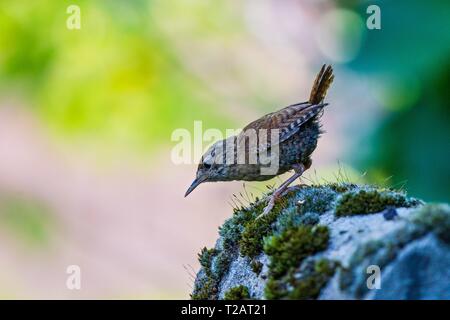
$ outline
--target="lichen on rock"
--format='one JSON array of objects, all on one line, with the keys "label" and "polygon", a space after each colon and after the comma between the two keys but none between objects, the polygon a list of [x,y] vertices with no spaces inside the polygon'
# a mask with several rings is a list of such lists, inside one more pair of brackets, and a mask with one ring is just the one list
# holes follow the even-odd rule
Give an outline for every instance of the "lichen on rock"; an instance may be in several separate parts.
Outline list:
[{"label": "lichen on rock", "polygon": [[[448,205],[429,205],[408,196],[403,192],[364,185],[360,186],[347,183],[291,187],[270,213],[260,219],[256,219],[265,206],[265,199],[257,200],[249,206],[235,209],[232,216],[219,229],[219,238],[213,249],[203,249],[199,257],[201,269],[197,275],[192,299],[348,299],[390,297],[385,288],[398,292],[398,298],[422,296],[407,291],[412,289],[395,287],[393,283],[387,284],[383,282],[383,288],[375,293],[367,287],[367,266],[377,265],[390,275],[397,274],[397,259],[413,259],[411,254],[405,255],[408,250],[425,246],[437,246],[428,248],[428,254],[439,251],[441,257],[435,256],[429,257],[418,251],[413,255],[419,264],[422,258],[435,261],[441,270],[435,270],[433,265],[429,266],[428,278],[434,279],[431,272],[441,273],[442,281],[450,282],[450,275],[441,269],[450,270],[450,209]],[[419,291],[426,297],[433,297],[433,293],[428,291],[427,285],[434,290],[436,296],[450,298],[450,291],[445,292],[443,286],[419,283]],[[401,279],[400,283],[407,283],[407,279]]]}]

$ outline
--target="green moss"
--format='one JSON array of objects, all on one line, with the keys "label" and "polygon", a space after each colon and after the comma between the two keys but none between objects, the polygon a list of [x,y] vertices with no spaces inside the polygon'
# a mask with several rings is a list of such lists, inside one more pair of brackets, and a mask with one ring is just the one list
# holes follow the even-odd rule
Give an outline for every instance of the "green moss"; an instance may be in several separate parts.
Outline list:
[{"label": "green moss", "polygon": [[403,194],[396,192],[385,190],[360,190],[356,192],[352,191],[346,192],[338,199],[335,210],[336,216],[345,216],[361,214],[379,213],[389,207],[410,207],[420,205],[420,201],[413,199],[409,199]]},{"label": "green moss", "polygon": [[433,232],[443,241],[450,244],[450,206],[446,204],[430,204],[422,207],[417,210],[411,217],[411,221],[420,227]]},{"label": "green moss", "polygon": [[356,184],[348,183],[342,183],[334,182],[336,183],[332,183],[328,184],[328,187],[336,192],[341,193],[347,192],[348,191],[353,190],[358,187],[357,186]]},{"label": "green moss", "polygon": [[270,275],[275,278],[278,278],[287,273],[290,269],[299,265],[304,258],[323,250],[327,247],[329,239],[329,232],[327,226],[301,226],[285,230],[281,235],[269,237],[264,246],[264,250],[270,257]]},{"label": "green moss", "polygon": [[329,279],[333,276],[338,264],[327,259],[314,260],[312,259],[305,262],[298,270],[292,269],[280,279],[270,278],[265,289],[265,297],[268,299],[293,299],[297,300],[302,299],[316,299],[319,295],[323,287],[328,283]]},{"label": "green moss", "polygon": [[277,219],[274,229],[276,233],[280,233],[288,229],[302,225],[314,225],[318,223],[320,219],[320,215],[332,209],[338,194],[326,185],[322,186],[304,186],[296,188],[296,193],[289,205]]},{"label": "green moss", "polygon": [[319,296],[320,292],[325,285],[328,281],[330,277],[334,275],[336,264],[326,259],[321,259],[316,261],[314,266],[314,270],[310,273],[299,280],[295,281],[294,288],[289,294],[289,299],[315,299]]},{"label": "green moss", "polygon": [[[296,188],[292,188],[282,199],[278,200],[270,213],[258,219],[255,218],[260,215],[268,203],[265,201],[258,201],[247,208],[236,209],[232,218],[225,223],[220,229],[220,233],[224,238],[227,245],[231,246],[237,244],[242,255],[253,258],[260,254],[263,248],[263,239],[273,233],[275,229],[279,231],[295,226],[303,224],[308,224],[312,225],[318,222],[318,215],[332,209],[337,193],[327,186],[312,187],[310,186],[304,186]],[[278,226],[274,228],[273,225],[276,221]]]},{"label": "green moss", "polygon": [[233,250],[238,243],[245,228],[244,226],[246,225],[254,219],[253,207],[246,209],[236,210],[231,218],[226,220],[224,224],[219,228],[219,234],[223,240],[224,249],[229,250]]},{"label": "green moss", "polygon": [[271,225],[276,219],[280,211],[272,211],[264,216],[258,219],[253,221],[247,225],[245,229],[239,242],[239,245],[242,255],[252,258],[260,254],[262,250],[263,246],[263,238],[271,233],[272,229]]},{"label": "green moss", "polygon": [[262,238],[266,232],[270,232],[270,224],[280,212],[285,203],[282,199],[269,214],[256,221],[256,217],[262,212],[266,205],[265,201],[257,201],[246,208],[242,208],[234,210],[233,216],[229,219],[219,228],[220,240],[216,248],[212,249],[203,248],[199,255],[199,261],[202,267],[201,272],[195,285],[191,298],[194,299],[217,299],[217,289],[224,274],[228,271],[229,265],[233,257],[237,252],[239,247],[244,248],[244,252],[250,256],[256,256],[261,251],[262,243],[258,249],[258,243],[262,242]]},{"label": "green moss", "polygon": [[266,205],[264,202],[258,206],[254,212],[255,214],[255,218],[247,223],[239,241],[239,245],[241,254],[250,258],[253,258],[260,254],[263,248],[263,238],[271,234],[273,231],[272,225],[276,220],[282,210],[288,206],[290,195],[284,195],[286,196],[278,201],[269,213],[257,219],[257,218],[263,211]]},{"label": "green moss", "polygon": [[216,299],[217,289],[217,285],[215,279],[211,278],[207,278],[203,281],[202,282],[200,286],[199,284],[198,290],[195,290],[191,295],[191,299],[196,300],[206,300],[210,299],[212,300]]},{"label": "green moss", "polygon": [[313,296],[315,291],[312,294],[310,288],[313,286],[319,290],[326,281],[328,272],[323,263],[317,264],[318,272],[322,275],[316,275],[313,277],[305,279],[299,282],[295,276],[295,272],[303,260],[327,248],[329,239],[329,231],[327,226],[321,226],[301,225],[287,229],[280,234],[266,239],[264,246],[264,252],[270,257],[269,272],[269,278],[265,288],[265,297],[268,299],[278,299],[285,298],[298,299],[304,296]]},{"label": "green moss", "polygon": [[228,271],[229,265],[234,255],[237,254],[239,248],[243,249],[242,254],[253,257],[261,252],[262,246],[262,238],[272,230],[270,226],[285,205],[286,201],[282,199],[268,215],[256,220],[256,217],[262,212],[266,205],[265,201],[257,201],[246,208],[242,208],[234,210],[233,216],[229,219],[219,228],[220,240],[214,249],[209,249],[203,248],[199,256],[199,261],[202,267],[201,271],[197,277],[198,280],[191,296],[192,299],[217,299],[217,289],[224,274]]},{"label": "green moss", "polygon": [[[232,218],[226,220],[224,224],[219,228],[219,233],[223,240],[224,249],[229,250],[235,250],[242,238],[244,231],[255,222],[256,217],[262,212],[266,205],[266,201],[258,201],[245,208],[235,209]],[[253,232],[247,232],[246,237],[250,235]],[[266,222],[266,219],[262,220]]]},{"label": "green moss", "polygon": [[311,225],[311,226],[315,225],[319,222],[320,218],[319,214],[312,212],[307,212],[303,214],[299,214],[296,210],[295,212],[292,208],[279,217],[275,225],[275,233],[279,234],[285,230],[296,227],[300,225]]},{"label": "green moss", "polygon": [[231,261],[232,255],[232,253],[226,250],[222,250],[217,253],[217,254],[213,260],[212,259],[211,269],[214,275],[218,282],[228,270]]},{"label": "green moss", "polygon": [[248,288],[245,286],[241,285],[230,289],[226,292],[224,296],[224,300],[240,300],[249,299],[250,297]]},{"label": "green moss", "polygon": [[209,271],[210,269],[211,262],[213,257],[217,252],[214,248],[208,249],[205,246],[198,255],[198,259],[201,266],[207,270]]},{"label": "green moss", "polygon": [[203,269],[204,275],[199,281],[194,289],[194,291],[191,295],[192,300],[199,300],[214,299],[216,298],[218,281],[216,274],[213,272],[211,267],[214,256],[217,254],[217,250],[213,249],[207,249],[205,246],[198,255],[198,259]]},{"label": "green moss", "polygon": [[269,278],[266,284],[264,291],[265,298],[269,300],[276,300],[284,298],[287,296],[287,290],[284,285],[283,287],[283,282],[274,278],[270,277],[272,278]]},{"label": "green moss", "polygon": [[263,265],[260,261],[254,260],[251,263],[251,267],[254,273],[258,275],[259,275],[262,270]]}]

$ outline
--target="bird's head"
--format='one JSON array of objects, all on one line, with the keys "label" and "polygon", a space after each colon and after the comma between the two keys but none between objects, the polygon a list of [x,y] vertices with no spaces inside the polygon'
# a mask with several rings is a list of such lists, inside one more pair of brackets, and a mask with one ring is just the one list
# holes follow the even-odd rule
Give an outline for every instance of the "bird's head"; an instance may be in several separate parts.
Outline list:
[{"label": "bird's head", "polygon": [[224,146],[224,140],[217,142],[210,147],[205,153],[202,157],[198,166],[197,170],[196,177],[186,192],[185,197],[189,195],[197,186],[204,182],[221,181],[226,177],[227,167],[224,160],[224,154],[222,146]]}]

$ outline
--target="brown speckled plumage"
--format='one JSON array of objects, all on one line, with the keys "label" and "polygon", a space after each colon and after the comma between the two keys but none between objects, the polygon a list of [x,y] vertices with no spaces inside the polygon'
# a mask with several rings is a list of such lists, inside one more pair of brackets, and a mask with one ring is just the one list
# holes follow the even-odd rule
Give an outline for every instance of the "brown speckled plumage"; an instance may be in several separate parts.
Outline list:
[{"label": "brown speckled plumage", "polygon": [[[321,132],[319,120],[324,108],[327,104],[323,103],[326,93],[334,78],[332,67],[323,65],[313,84],[309,101],[288,106],[278,111],[266,115],[247,125],[239,135],[217,142],[209,148],[202,158],[198,168],[196,179],[185,195],[190,193],[196,186],[205,181],[226,181],[235,180],[258,181],[267,180],[292,169],[303,171],[309,168],[311,164],[311,154],[315,149]],[[235,147],[247,140],[247,134],[252,131],[259,135],[261,129],[269,139],[266,145],[254,148],[245,145],[246,160],[245,164],[237,164],[237,156],[235,153],[232,163],[226,163],[226,143],[232,143]],[[278,171],[271,175],[261,174],[262,165],[259,160],[260,153],[275,150],[275,142],[270,141],[270,134],[273,129],[278,130],[279,166]],[[255,155],[258,160],[254,165],[247,162],[250,155]]]}]

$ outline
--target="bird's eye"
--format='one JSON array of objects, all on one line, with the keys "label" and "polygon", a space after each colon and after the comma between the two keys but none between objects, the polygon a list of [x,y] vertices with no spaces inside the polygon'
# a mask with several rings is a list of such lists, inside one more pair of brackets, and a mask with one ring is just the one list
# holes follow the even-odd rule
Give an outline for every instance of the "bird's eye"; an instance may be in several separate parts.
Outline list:
[{"label": "bird's eye", "polygon": [[207,169],[211,168],[211,164],[207,163],[203,163],[203,166]]}]

